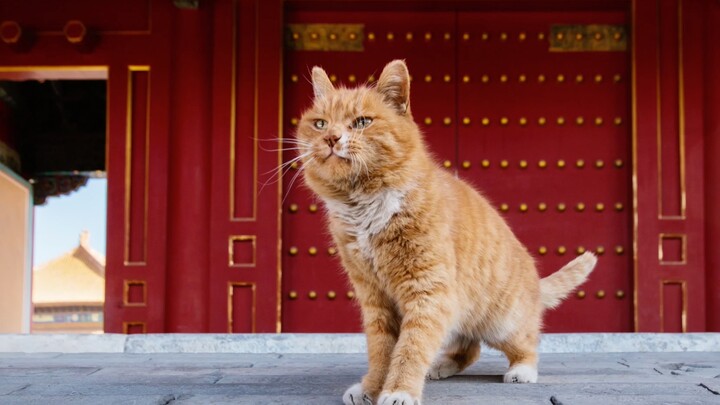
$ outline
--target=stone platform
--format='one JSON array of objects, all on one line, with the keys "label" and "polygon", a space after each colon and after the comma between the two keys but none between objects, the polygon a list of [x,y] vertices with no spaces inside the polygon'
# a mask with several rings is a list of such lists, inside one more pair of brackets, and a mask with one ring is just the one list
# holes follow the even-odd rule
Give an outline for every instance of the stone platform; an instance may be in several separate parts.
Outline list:
[{"label": "stone platform", "polygon": [[[232,336],[228,335],[68,336],[0,336],[0,370],[0,404],[342,404],[341,393],[363,375],[367,366],[362,335],[266,335]],[[546,335],[543,340],[539,384],[517,385],[501,383],[507,360],[497,352],[486,351],[478,362],[460,375],[441,381],[428,381],[425,388],[424,404],[715,404],[720,404],[720,334],[670,335],[627,335],[610,339],[611,335],[584,334],[580,335]]]}]

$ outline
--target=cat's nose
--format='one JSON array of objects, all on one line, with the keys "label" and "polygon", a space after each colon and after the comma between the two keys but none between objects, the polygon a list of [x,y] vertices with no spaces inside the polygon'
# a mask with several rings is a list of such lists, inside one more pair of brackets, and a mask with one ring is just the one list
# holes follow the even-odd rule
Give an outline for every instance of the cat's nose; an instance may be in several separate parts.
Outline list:
[{"label": "cat's nose", "polygon": [[332,148],[337,143],[340,138],[340,136],[333,134],[329,134],[324,137],[325,142]]}]

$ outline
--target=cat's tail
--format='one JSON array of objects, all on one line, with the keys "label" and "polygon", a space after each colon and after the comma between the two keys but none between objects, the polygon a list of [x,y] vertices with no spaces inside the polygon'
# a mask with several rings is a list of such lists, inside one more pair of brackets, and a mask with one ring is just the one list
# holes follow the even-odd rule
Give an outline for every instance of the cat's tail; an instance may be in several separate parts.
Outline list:
[{"label": "cat's tail", "polygon": [[584,282],[589,274],[594,268],[597,262],[597,258],[592,252],[587,252],[576,258],[554,273],[540,280],[540,286],[541,300],[544,307],[550,309],[555,307],[571,292],[578,286]]}]

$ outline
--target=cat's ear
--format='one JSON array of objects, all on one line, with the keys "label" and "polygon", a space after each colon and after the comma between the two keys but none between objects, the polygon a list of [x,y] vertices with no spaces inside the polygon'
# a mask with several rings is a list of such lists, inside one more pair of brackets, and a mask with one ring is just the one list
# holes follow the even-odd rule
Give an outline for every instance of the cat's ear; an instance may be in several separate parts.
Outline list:
[{"label": "cat's ear", "polygon": [[316,99],[324,98],[328,93],[334,89],[333,85],[326,73],[321,67],[315,66],[312,70],[312,82],[314,94]]},{"label": "cat's ear", "polygon": [[403,60],[394,60],[386,65],[378,81],[377,89],[399,114],[406,114],[409,110],[410,77],[407,66]]}]

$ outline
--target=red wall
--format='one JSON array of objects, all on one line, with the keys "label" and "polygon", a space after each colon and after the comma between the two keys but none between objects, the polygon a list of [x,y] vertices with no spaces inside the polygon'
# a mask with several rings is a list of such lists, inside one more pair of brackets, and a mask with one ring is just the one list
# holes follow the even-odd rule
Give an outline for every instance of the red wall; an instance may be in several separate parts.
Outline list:
[{"label": "red wall", "polygon": [[720,1],[708,1],[705,24],[706,34],[704,47],[705,89],[705,182],[706,204],[706,233],[707,299],[708,303],[707,314],[708,331],[720,331],[720,209],[720,153],[720,78],[717,73],[720,72],[720,52],[717,47],[720,42]]},{"label": "red wall", "polygon": [[[279,0],[231,0],[201,1],[199,10],[180,10],[167,0],[132,0],[120,3],[74,0],[52,9],[44,0],[0,0],[0,21],[13,20],[36,37],[30,49],[18,49],[0,41],[0,77],[19,77],[11,68],[47,78],[72,74],[94,76],[84,68],[99,65],[108,79],[108,226],[106,328],[107,332],[166,332],[277,331],[281,330],[280,201],[283,193],[279,182],[272,182],[280,157],[276,139],[284,135],[281,124],[283,3]],[[684,278],[690,287],[688,330],[720,330],[720,186],[720,80],[715,73],[720,71],[720,1],[685,1],[685,94],[688,143],[687,162],[688,217],[684,220],[658,220],[657,157],[656,133],[657,87],[662,87],[664,107],[673,113],[662,115],[664,128],[676,127],[673,109],[677,106],[676,42],[675,29],[663,30],[657,21],[677,22],[677,0],[634,0],[623,3],[636,8],[637,80],[639,208],[638,309],[636,328],[643,331],[663,330],[660,288],[665,277]],[[688,235],[688,260],[685,266],[661,266],[658,262],[658,235],[664,232]],[[79,20],[96,33],[97,43],[78,46],[69,42],[62,31],[68,20]],[[670,186],[663,189],[672,201],[678,181],[665,171]],[[676,152],[663,154],[666,164],[672,165]],[[678,317],[681,309],[675,307],[667,316]],[[293,0],[288,7],[299,7],[305,2]],[[332,8],[346,7],[347,3],[334,2]],[[667,292],[683,293],[673,284]],[[495,2],[477,2],[490,8]],[[655,53],[662,47],[662,61]]]}]

